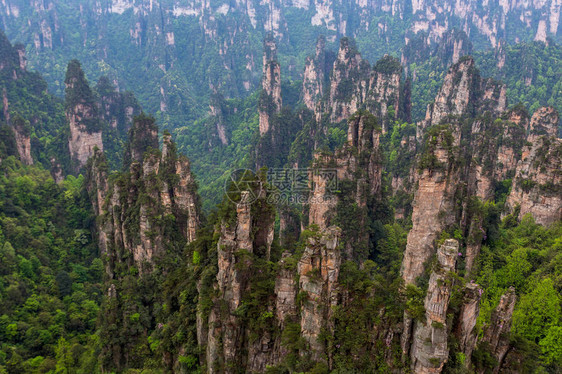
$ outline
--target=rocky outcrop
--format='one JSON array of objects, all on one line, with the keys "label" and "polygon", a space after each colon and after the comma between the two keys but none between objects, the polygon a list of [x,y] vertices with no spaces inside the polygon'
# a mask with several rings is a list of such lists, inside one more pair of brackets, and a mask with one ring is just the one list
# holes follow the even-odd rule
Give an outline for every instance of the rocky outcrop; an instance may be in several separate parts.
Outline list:
[{"label": "rocky outcrop", "polygon": [[301,333],[308,345],[308,351],[314,360],[325,360],[325,348],[319,337],[323,329],[331,330],[329,323],[332,313],[332,307],[337,304],[337,284],[341,261],[341,256],[338,246],[341,230],[333,226],[320,231],[317,236],[310,238],[307,246],[298,263],[299,287],[306,294],[300,310],[301,318]]},{"label": "rocky outcrop", "polygon": [[472,54],[472,44],[468,36],[463,30],[453,29],[445,32],[440,39],[436,41],[431,39],[427,33],[421,32],[417,34],[412,38],[406,38],[406,44],[402,50],[401,61],[402,65],[405,66],[406,72],[409,73],[408,68],[413,63],[422,63],[433,57],[437,58],[438,63],[442,66],[446,67],[457,63],[461,57]]},{"label": "rocky outcrop", "polygon": [[425,320],[416,323],[415,325],[411,350],[411,364],[412,372],[423,374],[428,373],[440,373],[449,356],[448,339],[447,315],[454,279],[450,274],[454,272],[456,260],[458,256],[459,244],[456,240],[448,239],[437,249],[437,264],[431,274],[424,304],[425,310]]},{"label": "rocky outcrop", "polygon": [[510,345],[509,334],[511,327],[513,313],[517,297],[516,296],[514,288],[511,287],[505,294],[501,296],[499,304],[492,313],[490,324],[485,330],[483,338],[483,342],[487,343],[490,351],[497,361],[497,364],[494,373],[498,372],[507,353]]},{"label": "rocky outcrop", "polygon": [[330,79],[329,96],[329,101],[326,108],[330,115],[331,122],[340,122],[348,118],[359,109],[365,98],[368,91],[369,74],[370,68],[368,62],[362,59],[354,44],[354,42],[347,38],[341,38],[340,45],[337,57],[334,63]]},{"label": "rocky outcrop", "polygon": [[331,221],[337,213],[336,208],[338,201],[336,193],[341,183],[350,182],[354,185],[352,191],[346,191],[346,198],[350,199],[346,204],[356,203],[362,213],[357,217],[360,235],[354,238],[350,237],[346,245],[346,254],[352,259],[356,241],[366,245],[369,236],[364,228],[366,223],[367,203],[370,199],[380,199],[382,189],[382,156],[380,146],[381,129],[375,117],[367,111],[361,110],[349,118],[348,125],[347,140],[343,147],[336,150],[334,155],[319,153],[315,154],[315,161],[309,177],[311,184],[311,198],[309,202],[309,223],[318,225],[322,230],[331,225]]},{"label": "rocky outcrop", "polygon": [[280,65],[276,59],[277,48],[275,41],[271,38],[267,38],[264,42],[263,68],[262,87],[262,91],[260,97],[258,109],[259,113],[259,130],[261,137],[271,130],[271,117],[274,113],[278,113],[281,109],[282,105],[281,92],[281,74]]},{"label": "rocky outcrop", "polygon": [[529,213],[533,216],[536,222],[545,225],[549,225],[562,218],[562,175],[560,171],[562,167],[562,140],[556,137],[559,120],[558,113],[552,108],[540,108],[533,115],[530,124],[530,130],[525,147],[523,147],[521,159],[518,163],[513,181],[513,186],[507,200],[506,205],[512,210],[519,206],[519,217]]},{"label": "rocky outcrop", "polygon": [[[244,346],[245,334],[245,328],[235,313],[240,305],[243,294],[248,292],[248,269],[252,265],[250,257],[237,253],[240,251],[245,251],[252,254],[253,246],[251,235],[252,225],[250,211],[249,192],[245,190],[236,208],[236,224],[228,228],[227,223],[221,223],[221,237],[218,243],[218,260],[217,289],[220,295],[220,299],[227,305],[227,313],[221,313],[217,308],[213,308],[209,320],[209,341],[207,345],[207,361],[209,365],[210,372],[214,372],[215,362],[220,359],[224,360],[225,372],[230,372],[234,370],[234,365],[238,364],[243,366],[244,362],[241,352]],[[223,346],[217,346],[220,340]]]},{"label": "rocky outcrop", "polygon": [[[399,117],[406,119],[409,115],[409,99],[401,80],[402,68],[398,60],[390,56],[386,55],[372,67],[359,53],[353,40],[345,37],[340,39],[340,47],[331,67],[331,74],[325,67],[331,60],[323,50],[323,39],[319,40],[315,58],[308,57],[305,67],[302,95],[305,106],[310,109],[315,111],[316,122],[320,124],[325,116],[334,123],[346,120],[359,110],[366,109],[380,119],[382,129],[386,132],[388,122]],[[329,81],[325,81],[329,73]]]},{"label": "rocky outcrop", "polygon": [[482,294],[482,288],[478,285],[472,282],[466,285],[463,291],[463,301],[457,323],[455,334],[459,343],[459,349],[465,356],[464,366],[470,369],[472,353],[476,345],[477,339],[475,328],[480,309],[480,301]]},{"label": "rocky outcrop", "polygon": [[122,137],[126,135],[133,122],[133,118],[141,113],[141,108],[133,94],[129,92],[120,92],[110,80],[103,75],[98,81],[95,90],[99,97],[98,102],[100,116],[103,121],[108,124],[108,127],[115,130]]},{"label": "rocky outcrop", "polygon": [[[220,228],[220,238],[217,245],[218,257],[218,268],[215,287],[218,296],[214,298],[208,321],[207,341],[199,343],[206,348],[206,360],[209,372],[238,372],[238,368],[246,368],[250,371],[262,372],[271,360],[273,342],[268,332],[264,332],[262,339],[249,341],[250,328],[240,316],[239,308],[243,307],[242,300],[248,297],[253,280],[253,263],[259,259],[269,259],[273,235],[274,216],[272,211],[266,208],[265,195],[258,192],[259,188],[255,191],[242,191],[240,199],[235,206],[235,217],[230,221],[222,220]],[[259,203],[250,197],[256,192]],[[289,294],[284,294],[286,298],[290,298]],[[288,289],[284,288],[286,292],[291,293]],[[258,205],[263,208],[254,208]]]},{"label": "rocky outcrop", "polygon": [[68,65],[65,82],[65,98],[66,116],[70,129],[70,136],[68,141],[69,149],[74,170],[77,171],[86,165],[87,160],[93,155],[95,147],[103,151],[102,130],[97,106],[94,100],[93,94],[86,80],[80,64],[77,60],[72,60]]},{"label": "rocky outcrop", "polygon": [[466,115],[475,117],[476,113],[482,114],[486,111],[490,111],[494,115],[498,115],[506,109],[506,90],[505,85],[500,84],[490,79],[482,79],[478,71],[475,66],[474,60],[470,57],[465,57],[456,64],[450,67],[445,77],[442,85],[433,103],[428,105],[425,120],[419,125],[424,128],[441,123],[441,121],[449,116],[461,116]]},{"label": "rocky outcrop", "polygon": [[24,119],[20,117],[12,118],[12,123],[18,152],[20,159],[25,165],[29,165],[33,164],[33,159],[31,153],[30,125]]},{"label": "rocky outcrop", "polygon": [[[388,131],[387,125],[389,121],[397,119],[400,110],[401,88],[401,81],[402,67],[397,59],[390,56],[386,55],[374,65],[371,75],[369,85],[369,91],[366,98],[366,106],[369,111],[383,122],[383,132]],[[390,108],[392,108],[392,113],[388,113]]]},{"label": "rocky outcrop", "polygon": [[[96,149],[96,156],[88,166],[88,180],[87,184],[94,210],[100,218],[97,227],[100,249],[107,254],[106,263],[109,278],[116,276],[113,269],[120,263],[136,267],[141,274],[149,271],[158,257],[166,252],[166,246],[174,232],[179,232],[187,243],[193,241],[200,223],[199,203],[195,188],[195,182],[189,170],[189,163],[185,157],[177,155],[173,143],[168,134],[164,138],[164,146],[161,153],[158,149],[157,129],[153,118],[142,115],[135,118],[131,133],[127,152],[129,156],[128,173],[124,173],[110,183],[107,180],[107,165],[100,149]],[[173,217],[173,224],[163,217]],[[138,217],[137,221],[130,217]]]},{"label": "rocky outcrop", "polygon": [[305,106],[314,112],[318,103],[324,95],[326,74],[325,69],[326,56],[325,55],[325,37],[319,37],[316,46],[316,52],[314,57],[307,57],[305,64],[305,69],[303,75],[302,99]]}]

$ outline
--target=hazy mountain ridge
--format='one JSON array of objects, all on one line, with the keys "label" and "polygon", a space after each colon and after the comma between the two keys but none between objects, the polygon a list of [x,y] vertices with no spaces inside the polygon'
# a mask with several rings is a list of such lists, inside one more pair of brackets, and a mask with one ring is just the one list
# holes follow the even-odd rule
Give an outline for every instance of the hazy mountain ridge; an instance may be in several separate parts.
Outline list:
[{"label": "hazy mountain ridge", "polygon": [[[174,127],[182,120],[200,116],[206,107],[198,100],[216,89],[228,97],[244,96],[259,85],[261,66],[261,41],[270,31],[279,42],[281,64],[292,79],[300,76],[305,54],[312,52],[312,45],[318,34],[324,34],[331,43],[343,36],[355,37],[366,58],[374,60],[389,52],[397,54],[413,35],[422,31],[427,33],[431,42],[438,42],[448,30],[454,27],[465,32],[478,48],[498,45],[502,39],[509,43],[534,40],[545,41],[548,36],[560,39],[560,0],[523,2],[517,1],[495,1],[482,4],[476,1],[451,2],[443,4],[437,1],[352,1],[341,4],[333,1],[254,1],[219,2],[141,1],[136,0],[63,2],[50,0],[25,3],[14,0],[8,0],[0,4],[2,26],[10,38],[19,39],[26,47],[31,65],[44,74],[50,85],[61,96],[64,68],[68,60],[76,57],[85,64],[87,74],[96,79],[101,74],[111,74],[121,86],[134,91],[149,112],[162,111],[172,115],[164,122]],[[139,74],[151,85],[143,85],[137,78]]]}]

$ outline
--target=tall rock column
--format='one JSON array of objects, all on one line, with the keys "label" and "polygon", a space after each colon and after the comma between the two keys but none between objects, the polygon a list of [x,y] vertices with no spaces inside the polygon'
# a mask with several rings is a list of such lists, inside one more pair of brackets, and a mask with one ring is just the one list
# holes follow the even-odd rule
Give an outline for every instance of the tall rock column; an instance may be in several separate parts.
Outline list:
[{"label": "tall rock column", "polygon": [[478,285],[474,283],[470,283],[465,286],[463,294],[464,294],[463,304],[462,304],[455,333],[459,342],[459,349],[465,356],[464,367],[470,368],[471,356],[476,345],[477,337],[475,330],[476,323],[480,309],[480,301],[482,293],[482,288]]},{"label": "tall rock column", "polygon": [[490,111],[494,114],[498,115],[506,109],[506,86],[499,84],[490,79],[482,79],[477,69],[476,69],[474,60],[470,57],[460,58],[459,62],[450,67],[445,77],[442,85],[433,103],[428,106],[425,119],[421,124],[421,128],[426,128],[430,126],[438,124],[449,115],[458,116],[466,114],[473,116],[477,113],[482,113],[485,111]]},{"label": "tall rock column", "polygon": [[98,113],[98,108],[95,102],[93,93],[86,80],[80,64],[77,60],[73,60],[68,63],[65,81],[65,99],[66,117],[70,127],[69,149],[75,172],[79,170],[86,164],[89,157],[93,155],[95,147],[103,151],[102,130],[101,122]]},{"label": "tall rock column", "polygon": [[[147,333],[153,326],[155,314],[150,310],[146,321],[137,321],[136,328],[131,328],[130,314],[148,312],[141,307],[142,285],[164,263],[179,262],[188,239],[189,227],[198,225],[199,209],[196,203],[192,210],[186,202],[198,200],[192,176],[189,171],[187,159],[176,154],[175,147],[168,134],[164,136],[164,147],[161,152],[158,148],[158,130],[153,117],[141,115],[134,118],[126,153],[125,171],[108,177],[108,166],[102,151],[98,148],[88,162],[86,183],[93,209],[97,216],[96,222],[99,245],[107,277],[107,298],[103,305],[100,324],[103,336],[119,336],[119,339],[105,339],[102,348],[102,371],[121,371],[140,358],[130,354],[140,345],[145,344]],[[165,360],[173,361],[173,352]],[[130,282],[138,276],[139,282]]]},{"label": "tall rock column", "polygon": [[330,214],[336,205],[337,201],[331,189],[334,175],[330,173],[323,172],[327,166],[333,163],[334,159],[332,155],[314,154],[315,159],[314,162],[315,168],[309,174],[309,178],[311,190],[311,195],[309,211],[309,224],[315,224],[321,229],[325,229],[329,224],[331,218]]},{"label": "tall rock column", "polygon": [[364,101],[368,90],[370,66],[367,61],[363,60],[352,41],[347,38],[342,38],[336,60],[334,63],[330,81],[329,101],[327,104],[330,115],[331,122],[339,122],[348,118],[360,108],[360,106]]},{"label": "tall rock column", "polygon": [[[164,135],[164,146],[161,154],[158,149],[158,129],[152,117],[141,115],[135,117],[125,155],[125,165],[130,171],[120,175],[110,183],[107,180],[107,164],[101,149],[96,149],[95,156],[88,165],[88,188],[95,212],[98,216],[99,245],[103,252],[107,253],[108,276],[113,279],[112,269],[117,262],[126,262],[128,266],[136,266],[141,274],[160,255],[166,253],[166,244],[171,240],[166,233],[180,232],[188,243],[193,241],[199,226],[199,214],[198,199],[194,179],[189,169],[189,161],[183,156],[178,156],[169,135]],[[173,225],[160,217],[174,215]]]},{"label": "tall rock column", "polygon": [[412,372],[421,374],[430,373],[440,373],[447,360],[449,353],[448,344],[447,311],[454,281],[449,273],[454,272],[457,255],[459,248],[459,244],[456,240],[448,239],[437,250],[437,265],[431,274],[425,301],[425,320],[421,322],[416,322],[413,337],[411,352]]},{"label": "tall rock column", "polygon": [[217,245],[218,261],[217,265],[218,269],[215,286],[216,295],[208,319],[207,342],[200,342],[200,345],[206,345],[206,354],[207,370],[211,373],[223,372],[230,373],[264,371],[266,363],[270,362],[271,348],[271,339],[267,332],[260,334],[261,338],[256,341],[250,341],[251,328],[240,314],[239,308],[243,307],[243,299],[248,298],[253,280],[253,266],[257,260],[267,258],[273,237],[272,233],[274,222],[273,212],[267,207],[265,194],[258,193],[258,201],[252,201],[250,191],[242,191],[240,201],[229,209],[235,209],[235,215],[229,220],[223,220],[220,225],[220,237]]},{"label": "tall rock column", "polygon": [[[243,293],[247,291],[248,280],[243,271],[251,266],[250,260],[236,255],[237,250],[245,250],[252,254],[253,248],[252,241],[250,236],[252,228],[251,221],[249,200],[249,193],[244,191],[241,200],[236,207],[236,224],[232,227],[228,227],[226,223],[221,223],[221,237],[218,243],[218,263],[217,284],[221,299],[226,303],[228,312],[221,317],[219,311],[213,308],[209,321],[210,330],[209,335],[210,339],[207,348],[207,360],[210,372],[215,372],[215,363],[220,356],[224,359],[225,372],[232,372],[234,362],[244,359],[240,352],[244,344],[244,328],[234,313],[240,305]],[[219,322],[221,327],[217,332],[216,328]],[[222,347],[219,346],[219,341],[222,341]],[[237,364],[244,366],[243,361]]]},{"label": "tall rock column", "polygon": [[347,196],[339,196],[345,198],[351,198],[357,205],[362,214],[357,217],[361,233],[352,238],[348,236],[346,243],[346,250],[349,258],[353,257],[354,246],[361,241],[365,243],[368,239],[368,231],[361,229],[366,226],[367,202],[372,198],[379,199],[382,192],[382,161],[380,145],[381,130],[376,118],[369,111],[361,110],[352,115],[348,121],[347,142],[332,155],[319,153],[315,154],[314,167],[310,177],[312,197],[310,201],[309,216],[309,223],[318,225],[322,229],[328,227],[332,218],[337,214],[336,210],[338,197],[335,193],[340,184],[349,181],[354,183],[353,191]]},{"label": "tall rock column", "polygon": [[[457,188],[459,173],[456,166],[454,153],[452,149],[455,142],[450,126],[435,126],[427,135],[424,151],[421,156],[418,167],[419,172],[418,181],[418,187],[415,192],[413,204],[412,221],[413,225],[408,235],[401,270],[405,284],[415,284],[418,277],[423,274],[428,261],[435,252],[435,243],[442,231],[456,221],[455,202],[454,195]],[[402,352],[406,356],[410,349],[413,321],[406,311],[404,317],[404,326],[401,341]]]},{"label": "tall rock column", "polygon": [[485,330],[484,334],[483,341],[488,343],[491,352],[496,359],[498,364],[494,370],[494,374],[498,372],[505,357],[508,351],[510,343],[509,338],[509,333],[511,329],[512,317],[517,297],[516,296],[514,287],[510,287],[506,293],[501,296],[499,304],[492,313],[490,324]]},{"label": "tall rock column", "polygon": [[260,95],[258,110],[259,112],[259,129],[261,137],[271,129],[271,117],[274,113],[278,113],[281,109],[282,105],[281,92],[281,74],[280,65],[276,59],[277,48],[274,40],[269,36],[264,42],[263,70],[262,85],[262,91]]},{"label": "tall rock column", "polygon": [[325,66],[325,39],[323,36],[318,38],[316,48],[316,53],[314,57],[307,57],[305,64],[305,69],[303,75],[303,85],[302,89],[303,97],[303,102],[308,109],[315,111],[317,104],[324,94],[325,74],[324,68]]},{"label": "tall rock column", "polygon": [[449,125],[444,127],[436,127],[428,135],[425,146],[425,150],[418,166],[419,171],[418,186],[414,196],[412,218],[413,225],[408,235],[406,248],[402,264],[402,275],[406,284],[412,284],[423,272],[426,261],[435,253],[435,241],[441,233],[447,226],[455,221],[454,196],[458,181],[458,172],[455,167],[454,155],[452,148],[455,141]]},{"label": "tall rock column", "polygon": [[337,284],[341,262],[341,256],[338,246],[341,230],[337,227],[333,226],[321,231],[316,237],[311,238],[298,264],[297,269],[299,276],[299,287],[307,295],[301,306],[301,334],[309,345],[309,350],[313,360],[324,360],[325,348],[319,337],[323,328],[329,328],[329,322],[331,318],[332,308],[337,302]]},{"label": "tall rock column", "polygon": [[[396,119],[400,110],[401,94],[401,79],[402,67],[397,59],[386,55],[374,65],[371,74],[368,94],[366,100],[367,109],[376,116],[382,120],[383,128],[383,132],[388,131],[388,120],[392,120]],[[394,108],[394,112],[390,118],[386,118],[389,113],[390,106]]]},{"label": "tall rock column", "polygon": [[512,210],[519,205],[521,217],[528,213],[532,214],[536,222],[543,225],[549,225],[562,218],[562,172],[562,139],[557,138],[559,116],[555,109],[550,107],[537,109],[531,119],[530,132],[527,138],[527,145],[523,148],[521,160],[518,162],[512,189],[505,204]]}]

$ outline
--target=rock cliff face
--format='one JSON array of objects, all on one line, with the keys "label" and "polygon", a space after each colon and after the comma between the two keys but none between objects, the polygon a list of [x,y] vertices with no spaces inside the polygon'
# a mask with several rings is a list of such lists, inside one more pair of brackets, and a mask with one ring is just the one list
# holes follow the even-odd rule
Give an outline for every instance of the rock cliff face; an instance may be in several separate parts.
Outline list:
[{"label": "rock cliff face", "polygon": [[93,155],[95,147],[103,151],[102,129],[97,107],[95,103],[93,94],[84,76],[84,74],[78,61],[74,60],[69,63],[65,81],[66,117],[70,127],[70,135],[68,143],[70,153],[74,166],[76,172],[86,165],[87,160]]},{"label": "rock cliff face", "polygon": [[460,351],[466,356],[464,366],[470,369],[472,353],[476,345],[477,339],[475,328],[480,309],[480,302],[482,291],[482,289],[476,284],[472,282],[465,286],[463,294],[464,296],[455,333],[455,334],[459,340],[459,345]]},{"label": "rock cliff face", "polygon": [[483,341],[488,343],[491,352],[498,362],[494,371],[496,373],[498,372],[507,353],[510,345],[509,338],[509,334],[511,327],[513,313],[517,297],[513,288],[510,288],[505,294],[501,296],[500,302],[492,314],[490,324],[487,328],[484,333]]},{"label": "rock cliff face", "polygon": [[559,120],[558,113],[552,108],[541,108],[536,111],[531,120],[529,136],[527,138],[527,145],[523,147],[521,159],[517,165],[512,189],[506,204],[512,209],[518,206],[520,210],[519,217],[531,212],[537,223],[548,225],[562,218],[562,176],[560,172],[562,165],[562,140],[556,137]]},{"label": "rock cliff face", "polygon": [[449,239],[437,249],[437,264],[430,277],[425,303],[425,320],[415,324],[411,352],[412,371],[416,373],[440,373],[449,356],[448,341],[447,310],[454,280],[449,273],[454,273],[459,244],[456,240]]},{"label": "rock cliff face", "polygon": [[458,144],[449,126],[441,126],[428,133],[424,152],[418,167],[420,174],[417,179],[418,187],[414,196],[412,218],[413,225],[408,235],[407,244],[402,264],[402,274],[406,284],[411,284],[423,273],[425,264],[435,252],[435,242],[441,232],[454,222],[456,217],[454,196],[458,185],[459,171],[455,164],[455,155],[453,151],[453,145]]}]

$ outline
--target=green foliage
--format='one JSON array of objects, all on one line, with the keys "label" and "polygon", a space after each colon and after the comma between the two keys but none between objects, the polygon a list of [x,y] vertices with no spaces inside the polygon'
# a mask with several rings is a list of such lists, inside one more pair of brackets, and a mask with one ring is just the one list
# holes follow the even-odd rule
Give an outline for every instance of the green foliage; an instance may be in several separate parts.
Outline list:
[{"label": "green foliage", "polygon": [[[208,211],[222,200],[225,186],[232,171],[243,168],[252,168],[250,162],[250,152],[255,135],[258,128],[257,103],[257,93],[245,99],[236,99],[226,100],[221,103],[223,110],[222,118],[209,118],[197,121],[192,124],[177,128],[174,132],[179,151],[189,156],[193,171],[198,177],[200,187],[199,192],[204,202],[203,210]],[[218,125],[224,126],[225,135],[228,140],[228,145],[223,145],[215,136]],[[164,127],[172,127],[171,123],[164,123]]]},{"label": "green foliage", "polygon": [[424,137],[424,148],[418,165],[418,169],[420,172],[425,169],[432,170],[442,170],[446,165],[437,159],[436,153],[437,147],[445,148],[448,152],[448,157],[449,161],[452,161],[453,155],[452,151],[453,145],[453,138],[452,131],[449,125],[443,124],[445,125],[438,125],[434,126],[427,131]]},{"label": "green foliage", "polygon": [[562,70],[561,66],[562,56],[562,47],[554,42],[550,43],[533,42],[531,43],[522,43],[505,46],[505,66],[499,70],[496,63],[496,57],[492,51],[483,51],[476,54],[475,58],[482,71],[486,71],[488,75],[505,82],[507,86],[507,100],[511,103],[522,103],[532,113],[541,106],[550,105],[561,111],[562,107],[562,96],[561,92],[562,82]]},{"label": "green foliage", "polygon": [[425,309],[424,305],[425,297],[426,292],[420,288],[412,284],[408,284],[405,289],[406,303],[406,310],[409,316],[412,318],[425,323]]},{"label": "green foliage", "polygon": [[89,234],[90,226],[93,221],[87,196],[83,192],[83,178],[68,177],[61,185],[55,184],[48,172],[37,166],[23,166],[11,156],[0,163],[0,301],[0,360],[4,357],[8,372],[46,372],[50,370],[81,373],[96,372],[99,347],[95,335],[97,318],[102,295],[100,263],[96,247]]},{"label": "green foliage", "polygon": [[554,287],[553,281],[549,278],[545,278],[532,288],[528,294],[523,295],[513,316],[513,332],[519,334],[530,341],[539,342],[546,336],[551,328],[556,328],[561,322],[561,298],[559,293]]},{"label": "green foliage", "polygon": [[[562,324],[561,297],[560,290],[556,285],[562,280],[560,251],[562,247],[562,226],[559,222],[548,229],[536,224],[531,216],[525,216],[519,225],[513,226],[507,217],[500,229],[497,239],[483,247],[478,261],[479,275],[477,281],[484,289],[477,326],[481,328],[489,321],[492,311],[499,301],[500,297],[512,285],[518,294],[518,299],[513,316],[512,332],[522,351],[527,352],[541,351],[540,357],[529,354],[526,362],[530,365],[536,360],[555,371],[560,368],[559,344],[554,340]],[[494,367],[483,348],[475,352],[476,361],[487,367]]]},{"label": "green foliage", "polygon": [[398,59],[389,55],[385,55],[380,59],[375,64],[373,69],[379,73],[390,74],[396,74],[394,73],[400,74],[402,70],[402,67]]}]

